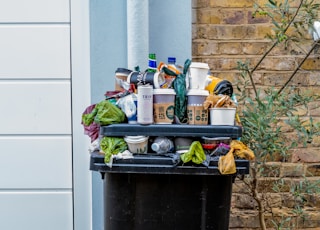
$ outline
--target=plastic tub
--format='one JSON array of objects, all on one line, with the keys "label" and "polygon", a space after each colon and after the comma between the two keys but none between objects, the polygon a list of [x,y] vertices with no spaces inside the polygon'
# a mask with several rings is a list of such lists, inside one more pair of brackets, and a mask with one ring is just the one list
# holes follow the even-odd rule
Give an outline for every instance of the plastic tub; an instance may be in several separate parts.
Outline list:
[{"label": "plastic tub", "polygon": [[170,124],[173,122],[174,116],[175,94],[176,95],[175,91],[172,89],[153,89],[153,99],[154,119],[154,123],[159,124]]},{"label": "plastic tub", "polygon": [[131,153],[142,154],[146,154],[148,151],[148,138],[150,137],[144,136],[125,136],[124,139],[126,142],[128,146],[128,148]]},{"label": "plastic tub", "polygon": [[207,137],[203,136],[202,138],[201,136],[202,147],[205,149],[211,150],[216,148],[221,143],[229,145],[231,141],[231,138],[227,137]]},{"label": "plastic tub", "polygon": [[207,63],[196,62],[192,62],[189,68],[189,74],[190,72],[189,79],[189,88],[192,89],[204,89],[206,85],[206,81],[209,70],[209,67]]},{"label": "plastic tub", "polygon": [[236,108],[210,108],[210,124],[213,125],[234,125],[235,119]]}]

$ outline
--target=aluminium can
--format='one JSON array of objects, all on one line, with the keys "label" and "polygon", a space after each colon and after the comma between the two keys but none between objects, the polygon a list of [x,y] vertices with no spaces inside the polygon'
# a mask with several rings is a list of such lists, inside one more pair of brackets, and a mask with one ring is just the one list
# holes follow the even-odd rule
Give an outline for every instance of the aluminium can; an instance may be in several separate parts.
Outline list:
[{"label": "aluminium can", "polygon": [[153,122],[153,86],[149,85],[138,85],[137,102],[137,108],[138,106],[137,113],[137,122],[140,124],[152,124]]}]

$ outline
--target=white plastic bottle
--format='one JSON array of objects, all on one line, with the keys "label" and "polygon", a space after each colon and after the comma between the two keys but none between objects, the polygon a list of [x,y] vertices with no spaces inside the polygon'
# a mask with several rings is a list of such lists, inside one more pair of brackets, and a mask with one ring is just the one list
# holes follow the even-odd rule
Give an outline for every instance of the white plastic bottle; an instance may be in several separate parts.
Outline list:
[{"label": "white plastic bottle", "polygon": [[174,146],[173,141],[166,137],[156,137],[154,140],[154,141],[151,146],[151,149],[157,153],[159,154],[171,152],[174,150]]}]

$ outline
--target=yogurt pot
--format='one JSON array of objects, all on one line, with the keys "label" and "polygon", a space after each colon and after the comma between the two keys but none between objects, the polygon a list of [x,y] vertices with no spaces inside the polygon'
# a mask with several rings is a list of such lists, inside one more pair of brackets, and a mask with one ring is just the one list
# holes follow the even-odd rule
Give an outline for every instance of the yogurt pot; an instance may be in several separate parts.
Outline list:
[{"label": "yogurt pot", "polygon": [[128,146],[129,151],[132,153],[139,154],[147,154],[148,150],[148,141],[149,137],[147,136],[125,136],[124,139],[126,142]]}]

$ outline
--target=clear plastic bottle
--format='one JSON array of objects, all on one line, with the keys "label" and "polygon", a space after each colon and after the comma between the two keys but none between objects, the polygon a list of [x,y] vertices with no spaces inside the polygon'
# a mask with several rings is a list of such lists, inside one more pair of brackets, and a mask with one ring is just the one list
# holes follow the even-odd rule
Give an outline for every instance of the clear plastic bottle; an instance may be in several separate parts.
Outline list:
[{"label": "clear plastic bottle", "polygon": [[174,57],[168,57],[168,68],[172,71],[177,74],[180,74],[180,70],[181,72],[180,68],[176,65],[176,58]]},{"label": "clear plastic bottle", "polygon": [[159,154],[171,152],[174,150],[174,146],[173,141],[166,137],[164,137],[160,136],[162,137],[157,137],[155,138],[153,144],[152,142],[151,148],[152,150]]}]

